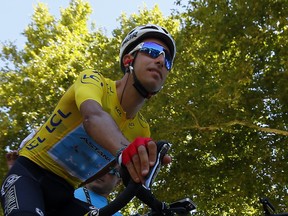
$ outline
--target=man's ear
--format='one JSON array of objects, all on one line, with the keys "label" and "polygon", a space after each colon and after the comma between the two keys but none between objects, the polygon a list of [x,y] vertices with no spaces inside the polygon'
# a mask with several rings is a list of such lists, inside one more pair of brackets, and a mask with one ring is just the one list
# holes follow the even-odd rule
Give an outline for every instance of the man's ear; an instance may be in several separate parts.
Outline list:
[{"label": "man's ear", "polygon": [[126,54],[123,58],[123,64],[125,68],[126,68],[131,65],[132,61],[133,63],[134,57],[132,55],[128,54]]}]

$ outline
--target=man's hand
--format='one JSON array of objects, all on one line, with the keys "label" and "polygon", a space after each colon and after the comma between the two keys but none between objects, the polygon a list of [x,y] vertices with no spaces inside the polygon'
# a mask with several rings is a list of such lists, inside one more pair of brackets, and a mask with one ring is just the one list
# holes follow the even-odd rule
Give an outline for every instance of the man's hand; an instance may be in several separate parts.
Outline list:
[{"label": "man's hand", "polygon": [[[150,138],[137,137],[131,144],[129,144],[127,148],[123,150],[118,159],[118,163],[121,165],[122,164],[126,167],[131,177],[135,182],[140,183],[138,182],[144,183],[144,179],[147,174],[148,174],[150,167],[154,165],[156,160],[157,154],[157,146],[155,142]],[[167,164],[171,162],[171,158],[167,155],[165,155],[163,160],[163,164]]]}]

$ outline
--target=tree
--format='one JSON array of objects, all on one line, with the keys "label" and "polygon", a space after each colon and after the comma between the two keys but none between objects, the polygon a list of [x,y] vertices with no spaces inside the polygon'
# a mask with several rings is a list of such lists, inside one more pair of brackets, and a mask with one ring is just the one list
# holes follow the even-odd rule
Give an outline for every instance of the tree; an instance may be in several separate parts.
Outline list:
[{"label": "tree", "polygon": [[[174,199],[185,194],[194,195],[194,200],[197,204],[201,215],[205,214],[212,215],[252,215],[259,214],[260,205],[258,201],[258,196],[269,196],[280,207],[280,203],[287,205],[287,176],[284,171],[288,165],[284,162],[287,157],[287,99],[287,52],[287,1],[224,1],[206,0],[204,1],[189,1],[184,12],[180,17],[182,21],[182,28],[177,39],[178,50],[175,66],[170,76],[171,80],[165,91],[167,95],[165,104],[161,104],[163,116],[156,121],[153,128],[163,138],[166,133],[174,144],[174,162],[171,167],[170,176],[166,179],[162,189],[168,187],[168,192],[160,194],[166,196],[170,194],[169,198]],[[152,106],[151,113],[155,113],[156,106]],[[165,125],[165,130],[159,129]]]}]

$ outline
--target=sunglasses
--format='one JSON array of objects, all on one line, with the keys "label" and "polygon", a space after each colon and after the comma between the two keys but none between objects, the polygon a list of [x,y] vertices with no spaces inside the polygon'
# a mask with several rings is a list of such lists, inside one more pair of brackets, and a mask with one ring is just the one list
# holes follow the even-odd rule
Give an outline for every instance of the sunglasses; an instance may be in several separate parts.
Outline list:
[{"label": "sunglasses", "polygon": [[148,55],[152,58],[154,59],[158,57],[162,54],[164,55],[165,63],[165,68],[166,66],[167,70],[171,70],[172,66],[172,59],[170,54],[168,50],[165,49],[165,48],[158,44],[153,42],[143,42],[139,44],[133,49],[133,50],[128,53],[131,54],[137,51],[144,53]]},{"label": "sunglasses", "polygon": [[115,168],[111,168],[111,169],[108,173],[108,174],[112,175],[116,175],[119,179],[121,177],[120,174],[119,170],[118,170]]}]

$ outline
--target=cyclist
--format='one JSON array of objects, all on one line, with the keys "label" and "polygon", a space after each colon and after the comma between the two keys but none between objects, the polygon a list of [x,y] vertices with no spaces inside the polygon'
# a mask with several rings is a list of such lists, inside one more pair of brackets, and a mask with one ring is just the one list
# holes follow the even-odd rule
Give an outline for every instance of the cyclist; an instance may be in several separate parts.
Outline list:
[{"label": "cyclist", "polygon": [[[163,28],[156,25],[150,24],[134,28],[125,38],[120,46],[120,64],[124,74],[121,80],[113,81],[104,77],[101,73],[91,70],[83,71],[75,82],[62,97],[48,120],[38,129],[36,133],[23,147],[19,152],[19,156],[2,184],[1,193],[1,201],[5,215],[19,215],[23,216],[42,215],[83,215],[94,207],[77,199],[73,195],[74,189],[108,172],[110,166],[114,166],[116,157],[119,164],[126,167],[132,179],[136,182],[144,182],[144,178],[149,171],[149,167],[155,163],[156,157],[156,144],[150,137],[149,125],[139,112],[145,101],[161,89],[172,66],[176,51],[175,42],[169,33]],[[167,154],[163,160],[166,165],[171,159]]]}]

